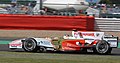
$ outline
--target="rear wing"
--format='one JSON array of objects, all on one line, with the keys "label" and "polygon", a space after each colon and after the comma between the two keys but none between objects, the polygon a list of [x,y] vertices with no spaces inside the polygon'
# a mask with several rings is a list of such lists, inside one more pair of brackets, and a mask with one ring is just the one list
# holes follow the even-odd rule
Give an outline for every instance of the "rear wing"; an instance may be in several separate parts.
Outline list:
[{"label": "rear wing", "polygon": [[119,47],[118,46],[118,39],[120,38],[116,37],[113,37],[115,36],[109,37],[108,36],[106,37],[107,36],[103,37],[103,40],[107,41],[110,45],[110,47],[115,48]]}]

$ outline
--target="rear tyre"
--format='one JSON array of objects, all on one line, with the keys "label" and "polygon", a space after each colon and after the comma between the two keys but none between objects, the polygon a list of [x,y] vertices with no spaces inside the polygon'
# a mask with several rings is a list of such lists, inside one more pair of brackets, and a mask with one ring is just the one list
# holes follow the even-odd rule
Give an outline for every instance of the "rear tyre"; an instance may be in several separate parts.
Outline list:
[{"label": "rear tyre", "polygon": [[38,49],[37,45],[36,40],[35,40],[32,38],[28,38],[24,40],[26,41],[23,42],[23,49],[28,52],[36,52]]},{"label": "rear tyre", "polygon": [[107,54],[111,53],[112,47],[111,49],[109,44],[107,44],[109,43],[103,40],[100,41],[98,41],[98,42],[94,48],[93,47],[93,51],[94,53],[103,54]]}]

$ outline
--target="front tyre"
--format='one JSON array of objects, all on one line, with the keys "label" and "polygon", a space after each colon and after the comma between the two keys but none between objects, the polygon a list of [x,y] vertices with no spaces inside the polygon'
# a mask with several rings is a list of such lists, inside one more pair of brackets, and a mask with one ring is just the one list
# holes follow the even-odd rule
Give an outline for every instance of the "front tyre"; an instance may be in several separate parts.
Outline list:
[{"label": "front tyre", "polygon": [[37,46],[36,40],[35,40],[32,38],[28,38],[24,40],[26,41],[23,42],[23,49],[28,52],[36,52],[38,47]]},{"label": "front tyre", "polygon": [[109,43],[103,40],[102,40],[98,41],[98,42],[94,48],[93,49],[94,54],[95,53],[102,54],[107,54],[111,52],[111,49],[109,44],[107,44]]}]

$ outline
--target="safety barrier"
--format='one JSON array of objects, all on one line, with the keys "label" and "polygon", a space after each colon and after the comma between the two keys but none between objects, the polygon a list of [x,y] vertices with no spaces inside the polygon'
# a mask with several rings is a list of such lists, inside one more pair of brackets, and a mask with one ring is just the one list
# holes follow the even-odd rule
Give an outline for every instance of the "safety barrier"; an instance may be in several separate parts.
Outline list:
[{"label": "safety barrier", "polygon": [[4,29],[7,30],[5,29],[12,30],[69,30],[76,29],[86,31],[93,31],[94,29],[94,17],[86,16],[49,16],[45,15],[47,16],[33,15],[20,15],[4,14],[0,14],[0,29]]}]

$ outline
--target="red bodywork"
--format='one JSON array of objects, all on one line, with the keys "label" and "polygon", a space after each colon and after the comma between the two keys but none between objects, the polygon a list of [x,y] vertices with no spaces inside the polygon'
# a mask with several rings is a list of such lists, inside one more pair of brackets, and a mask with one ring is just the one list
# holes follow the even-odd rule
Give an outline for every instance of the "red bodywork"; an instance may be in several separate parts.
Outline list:
[{"label": "red bodywork", "polygon": [[[97,43],[97,40],[95,40],[90,44],[86,43],[84,39],[80,39],[72,40],[67,39],[69,40],[63,40],[61,43],[62,52],[63,51],[76,51],[81,49],[82,48],[90,48]],[[79,44],[77,44],[78,41]]]}]

